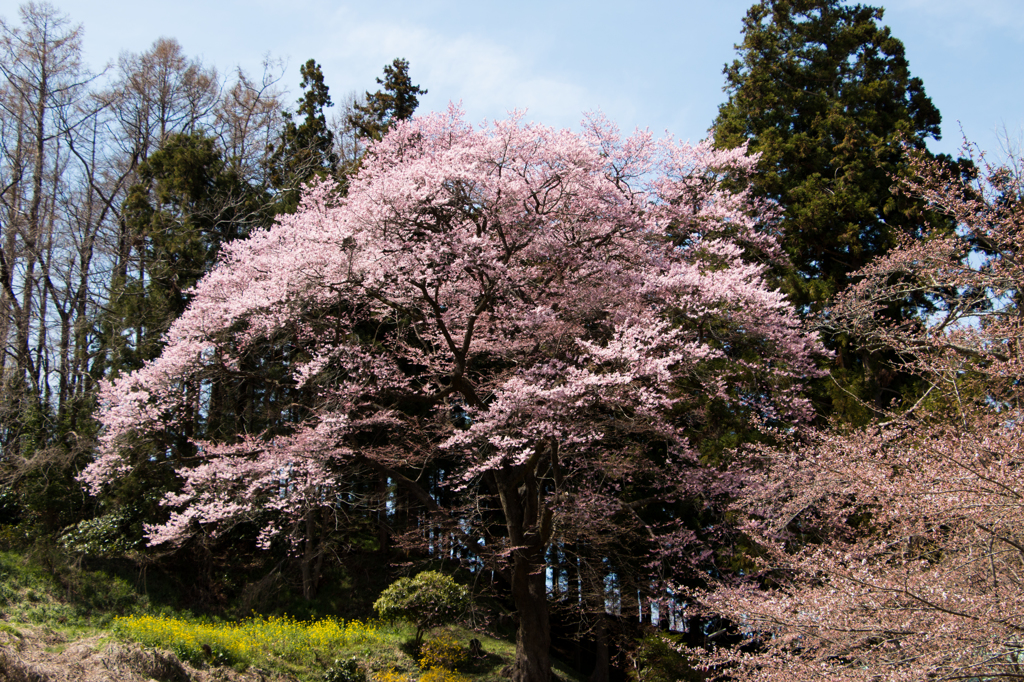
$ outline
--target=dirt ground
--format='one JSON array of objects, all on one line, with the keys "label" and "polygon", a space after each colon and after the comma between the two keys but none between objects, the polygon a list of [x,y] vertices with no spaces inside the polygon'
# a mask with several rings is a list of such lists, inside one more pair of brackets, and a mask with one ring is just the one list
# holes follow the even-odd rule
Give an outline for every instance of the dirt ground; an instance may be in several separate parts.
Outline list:
[{"label": "dirt ground", "polygon": [[59,634],[44,628],[19,628],[18,635],[0,630],[0,682],[296,682],[294,677],[273,675],[255,668],[239,673],[229,668],[215,668],[199,669],[181,661],[171,652],[147,649],[139,645],[113,642],[101,635],[70,641]]}]

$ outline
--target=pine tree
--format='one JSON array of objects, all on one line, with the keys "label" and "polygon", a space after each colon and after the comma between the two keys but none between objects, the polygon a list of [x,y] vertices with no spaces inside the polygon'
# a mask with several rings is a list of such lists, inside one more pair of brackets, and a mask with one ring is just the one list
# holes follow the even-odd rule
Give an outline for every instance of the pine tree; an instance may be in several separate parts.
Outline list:
[{"label": "pine tree", "polygon": [[[850,274],[895,246],[899,235],[919,235],[927,219],[920,201],[890,190],[894,179],[906,173],[908,149],[924,150],[926,137],[939,139],[941,118],[919,79],[911,76],[903,45],[881,22],[883,9],[862,5],[845,5],[839,0],[762,0],[747,11],[738,58],[724,69],[728,101],[721,105],[715,122],[716,144],[729,149],[749,140],[751,150],[761,153],[760,172],[752,181],[755,194],[778,201],[785,210],[781,222],[782,242],[794,267],[788,272],[776,272],[784,289],[802,312],[812,313],[850,284]],[[875,369],[871,356],[846,337],[827,339],[837,354],[835,372],[844,388],[832,393],[832,409],[855,410],[850,403],[842,407],[849,390],[879,407],[899,396],[898,380]],[[888,312],[897,319],[908,312],[909,305]]]},{"label": "pine tree", "polygon": [[259,196],[227,168],[212,139],[199,134],[178,133],[139,166],[139,182],[130,189],[123,206],[124,221],[138,248],[138,259],[126,277],[114,282],[109,327],[105,333],[109,354],[109,369],[117,373],[137,368],[158,355],[163,346],[163,335],[174,320],[184,311],[189,299],[188,290],[212,267],[221,244],[247,233],[252,224],[265,222]]},{"label": "pine tree", "polygon": [[384,88],[374,93],[366,93],[365,104],[355,103],[349,122],[356,130],[359,137],[380,140],[394,121],[410,119],[419,104],[418,96],[427,94],[427,90],[421,89],[419,85],[413,85],[408,72],[409,64],[406,59],[396,58],[391,65],[384,66],[384,79],[377,78],[377,83]]},{"label": "pine tree", "polygon": [[334,150],[334,136],[328,125],[324,111],[333,106],[321,67],[311,58],[301,68],[303,96],[297,101],[298,107],[295,114],[284,112],[285,123],[280,140],[271,157],[271,183],[280,194],[277,213],[291,213],[297,208],[300,186],[314,177],[332,175],[337,171],[338,160]]}]

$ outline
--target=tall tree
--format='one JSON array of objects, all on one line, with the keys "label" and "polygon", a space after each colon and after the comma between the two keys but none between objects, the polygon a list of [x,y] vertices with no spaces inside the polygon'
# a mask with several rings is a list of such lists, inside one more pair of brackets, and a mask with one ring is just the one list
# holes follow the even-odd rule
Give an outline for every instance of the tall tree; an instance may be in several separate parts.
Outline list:
[{"label": "tall tree", "polygon": [[159,38],[147,52],[137,54],[121,53],[117,65],[117,76],[112,88],[104,96],[110,102],[123,130],[121,140],[139,160],[146,158],[151,150],[162,144],[167,137],[180,132],[189,133],[195,132],[218,104],[220,83],[216,69],[205,67],[198,58],[189,58],[175,39]]},{"label": "tall tree", "polygon": [[[152,347],[142,355],[157,353],[159,333],[170,323],[163,305],[130,309],[129,302],[153,294],[169,281],[149,281],[149,291],[141,283],[173,259],[179,259],[179,289],[206,270],[188,265],[189,259],[212,260],[214,248],[205,255],[192,252],[187,233],[219,210],[222,235],[203,235],[222,241],[234,227],[243,231],[263,218],[260,188],[267,186],[267,142],[281,131],[280,101],[270,69],[259,82],[240,73],[221,98],[221,83],[215,70],[185,56],[176,40],[160,39],[144,54],[123,54],[106,79],[89,73],[82,63],[81,28],[49,4],[29,1],[10,20],[0,19],[0,396],[0,483],[21,500],[25,519],[40,521],[42,530],[50,532],[79,519],[73,477],[94,444],[95,383],[106,374],[136,367],[140,357],[123,351],[139,329]],[[168,183],[154,176],[145,160],[178,134],[214,135],[221,144],[206,149],[227,162],[214,175],[209,196],[194,202],[162,203],[156,197]],[[140,198],[165,219],[162,233],[140,225]],[[175,252],[171,232],[180,227],[181,252]],[[147,179],[139,175],[142,166],[149,168]],[[133,202],[126,198],[134,186]]]},{"label": "tall tree", "polygon": [[[325,110],[333,106],[320,66],[311,58],[300,68],[303,96],[299,99],[296,114],[284,113],[284,127],[270,162],[272,167],[271,182],[280,193],[278,212],[293,212],[298,204],[300,186],[314,177],[332,176],[337,168],[337,157],[334,151],[333,133],[328,125]],[[298,124],[293,118],[299,118]]]},{"label": "tall tree", "polygon": [[258,79],[238,69],[233,83],[226,87],[222,98],[215,112],[215,121],[212,127],[226,163],[242,182],[254,187],[271,188],[271,165],[269,161],[270,151],[279,137],[285,121],[281,90],[278,85],[283,75],[283,68],[278,61],[267,59],[263,65],[263,71]]},{"label": "tall tree", "polygon": [[[241,181],[236,172],[225,163],[212,138],[197,134],[177,133],[167,138],[138,168],[138,182],[130,188],[120,212],[137,257],[123,278],[116,277],[110,286],[109,302],[99,325],[102,330],[98,346],[104,371],[109,379],[127,373],[158,357],[166,343],[165,334],[187,307],[190,289],[210,270],[224,244],[244,235],[270,215],[267,199],[255,188]],[[193,439],[219,427],[237,430],[235,406],[236,398],[225,384],[205,393],[207,401],[201,409],[199,393],[192,394],[192,414],[183,428],[167,434],[143,461],[136,473],[119,481],[106,510],[117,515],[129,542],[139,542],[143,523],[160,519],[159,498],[180,486],[175,473],[180,461],[194,452]]]},{"label": "tall tree", "polygon": [[54,262],[66,254],[59,230],[62,192],[66,191],[68,152],[63,142],[80,117],[77,106],[85,96],[90,76],[81,63],[81,29],[50,5],[29,3],[20,8],[21,26],[0,21],[0,221],[0,335],[4,350],[0,365],[3,386],[0,397],[5,412],[0,443],[5,455],[18,453],[21,430],[31,411],[44,409],[51,384],[49,344],[53,330],[54,283],[58,276]]},{"label": "tall tree", "polygon": [[[267,377],[266,383],[306,387],[316,395],[284,432],[210,437],[197,451],[196,466],[181,467],[184,489],[164,499],[172,510],[166,523],[148,529],[153,543],[180,543],[197,532],[215,533],[245,520],[259,528],[262,546],[285,537],[311,557],[325,517],[340,516],[355,480],[367,473],[384,474],[416,501],[420,545],[465,558],[467,570],[493,570],[507,581],[519,615],[514,681],[544,682],[550,678],[550,629],[546,569],[563,547],[591,547],[596,557],[629,547],[645,566],[672,566],[688,560],[694,533],[673,520],[648,524],[651,511],[704,489],[714,478],[688,444],[689,426],[707,417],[707,399],[723,403],[772,428],[811,417],[810,405],[799,394],[819,349],[782,296],[764,285],[764,266],[746,260],[745,253],[774,249],[748,193],[724,190],[724,175],[746,176],[754,164],[741,150],[716,152],[709,145],[657,144],[643,132],[623,142],[609,123],[594,119],[582,135],[508,120],[477,131],[451,111],[396,124],[366,160],[343,202],[328,184],[313,185],[296,214],[281,217],[272,229],[226,247],[224,261],[198,284],[188,310],[170,327],[169,344],[157,360],[105,387],[104,451],[82,478],[95,490],[147,463],[155,444],[199,417],[204,387],[232,380],[242,366],[261,372],[280,369],[248,362],[264,343],[285,340],[295,349],[284,377]],[[612,564],[592,581],[606,590],[617,578]],[[424,471],[440,472],[434,491],[420,478]],[[687,235],[684,242],[664,237],[668,232]]]},{"label": "tall tree", "polygon": [[[1024,675],[1021,624],[1024,620],[1024,373],[1021,362],[1024,337],[1020,305],[1024,281],[1024,178],[1010,166],[986,166],[972,183],[922,154],[915,158],[902,189],[955,217],[959,228],[952,234],[937,229],[924,241],[906,242],[857,273],[863,278],[840,295],[829,311],[830,324],[897,353],[904,371],[917,375],[929,389],[911,410],[890,413],[884,422],[866,429],[817,432],[787,451],[769,451],[741,506],[748,516],[747,528],[762,546],[765,589],[719,590],[711,598],[757,645],[721,654],[731,680],[914,680],[1021,679]],[[877,314],[912,291],[925,294],[935,303],[933,315],[894,326]]]},{"label": "tall tree", "polygon": [[409,119],[414,113],[419,103],[419,96],[427,94],[427,90],[421,89],[419,85],[413,85],[408,72],[409,64],[407,60],[397,57],[390,65],[384,65],[384,79],[377,78],[377,83],[384,87],[374,93],[366,92],[364,102],[354,102],[349,117],[350,124],[355,128],[357,136],[374,140],[381,140],[394,122]]},{"label": "tall tree", "polygon": [[186,293],[213,265],[220,247],[226,242],[244,235],[255,224],[260,224],[260,205],[254,189],[240,181],[236,173],[227,168],[212,138],[197,134],[180,133],[170,137],[139,166],[139,182],[130,188],[121,212],[132,242],[139,244],[138,267],[112,285],[108,337],[109,366],[116,373],[137,368],[158,356],[163,345],[163,336],[173,322],[185,309],[190,296]]},{"label": "tall tree", "polygon": [[74,492],[73,475],[92,444],[93,346],[91,320],[96,314],[98,273],[104,266],[101,254],[111,206],[103,192],[116,183],[101,160],[109,144],[100,108],[90,96],[91,75],[81,62],[81,28],[48,3],[27,3],[19,8],[19,22],[0,20],[0,345],[0,484],[20,500],[25,521],[39,531],[52,531],[70,522],[83,504]]},{"label": "tall tree", "polygon": [[[903,45],[880,23],[884,12],[872,6],[846,4],[840,0],[761,0],[746,12],[738,58],[725,68],[728,101],[721,105],[714,125],[716,144],[729,149],[748,141],[750,150],[761,153],[760,172],[751,181],[756,194],[777,201],[785,209],[780,223],[783,245],[795,268],[784,278],[783,287],[800,309],[811,313],[851,283],[850,274],[895,246],[900,235],[918,235],[926,224],[922,203],[902,193],[889,191],[895,177],[907,172],[907,149],[924,150],[927,137],[939,138],[941,118],[919,79],[911,76]],[[878,407],[897,395],[886,383],[893,378],[872,368],[873,359],[845,337],[832,337],[828,342],[837,352],[835,375],[844,386],[832,395],[837,406],[844,402],[845,391],[851,389]],[[899,303],[889,314],[899,317],[907,305]]]},{"label": "tall tree", "polygon": [[[191,133],[203,129],[205,121],[217,105],[220,83],[215,69],[205,67],[200,60],[186,56],[180,44],[175,39],[159,38],[146,53],[122,53],[117,62],[114,80],[106,90],[96,95],[109,109],[115,131],[112,142],[118,151],[117,160],[127,188],[138,183],[137,168],[170,137],[179,133]],[[111,284],[115,289],[130,277],[130,271],[141,269],[144,257],[127,221],[121,218],[114,248]],[[123,204],[126,198],[123,192],[116,197],[116,204]]]}]

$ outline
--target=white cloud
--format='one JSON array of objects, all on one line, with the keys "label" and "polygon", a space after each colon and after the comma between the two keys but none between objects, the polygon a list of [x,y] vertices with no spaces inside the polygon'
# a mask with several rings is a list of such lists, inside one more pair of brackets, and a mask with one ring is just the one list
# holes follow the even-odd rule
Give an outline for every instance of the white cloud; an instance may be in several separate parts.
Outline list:
[{"label": "white cloud", "polygon": [[[479,35],[455,32],[447,34],[431,28],[376,20],[364,20],[351,11],[341,9],[334,12],[327,27],[317,33],[331,39],[319,43],[325,75],[329,81],[345,80],[346,88],[375,89],[374,77],[381,75],[383,66],[396,57],[409,59],[413,81],[424,85],[430,92],[421,104],[431,109],[442,109],[451,101],[462,101],[471,118],[502,118],[513,108],[528,109],[528,117],[546,122],[569,120],[574,125],[592,98],[585,87],[546,68],[543,45],[521,45],[513,47]],[[361,74],[357,79],[339,77],[345,72]]]}]

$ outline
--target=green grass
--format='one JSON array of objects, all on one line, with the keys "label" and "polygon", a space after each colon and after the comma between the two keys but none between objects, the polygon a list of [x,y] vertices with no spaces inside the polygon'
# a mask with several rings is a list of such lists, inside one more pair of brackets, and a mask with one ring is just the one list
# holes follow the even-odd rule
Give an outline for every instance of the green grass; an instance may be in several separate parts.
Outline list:
[{"label": "green grass", "polygon": [[137,593],[127,580],[98,571],[89,571],[69,565],[50,566],[36,557],[11,551],[0,551],[0,610],[8,621],[51,625],[71,632],[108,627],[116,615],[147,607],[147,598]]},{"label": "green grass", "polygon": [[0,623],[0,633],[4,633],[15,637],[20,639],[22,636],[21,632],[13,626],[6,623]]},{"label": "green grass", "polygon": [[376,647],[384,645],[395,636],[379,624],[329,619],[301,621],[285,617],[255,617],[235,622],[220,622],[164,616],[139,615],[116,618],[114,625],[115,635],[150,646],[174,651],[179,658],[197,665],[209,664],[228,665],[241,670],[253,665],[271,668],[281,660],[301,670],[321,669],[339,656],[365,656]]},{"label": "green grass", "polygon": [[[199,618],[173,601],[175,584],[151,572],[148,583],[115,564],[93,564],[92,570],[45,551],[0,551],[0,631],[19,638],[21,626],[40,626],[61,633],[66,640],[101,634],[175,652],[179,658],[198,666],[256,667],[271,672],[289,674],[304,682],[358,682],[360,675],[352,676],[352,660],[368,682],[504,682],[499,672],[514,660],[515,643],[457,626],[438,628],[426,634],[426,639],[447,638],[468,652],[470,639],[479,639],[486,655],[477,659],[466,657],[454,670],[422,668],[414,643],[416,627],[405,622],[385,623],[359,621],[358,616],[372,613],[371,602],[387,583],[385,573],[354,561],[324,583],[316,602],[302,601],[286,581],[275,583],[269,591],[274,598],[259,605],[262,614],[240,619],[228,617],[237,610],[237,602],[227,602],[210,615]],[[563,680],[579,680],[577,674],[556,660],[555,673]],[[247,577],[239,573],[234,580],[244,583]]]},{"label": "green grass", "polygon": [[[331,670],[343,670],[346,661],[355,660],[358,667],[371,680],[386,682],[406,682],[413,679],[428,682],[497,682],[502,668],[510,663],[514,654],[514,644],[481,635],[465,628],[451,627],[437,630],[427,637],[428,642],[436,638],[463,652],[460,660],[449,669],[442,662],[417,660],[412,645],[416,628],[404,623],[387,624],[378,622],[342,621],[329,618],[302,621],[286,617],[254,617],[240,621],[219,622],[201,619],[140,615],[115,619],[114,634],[120,638],[175,652],[178,657],[198,666],[209,665],[230,666],[240,671],[251,666],[290,673],[302,680],[347,679],[340,672],[332,679]],[[487,655],[480,659],[471,659],[465,654],[472,637],[480,640]]]}]

